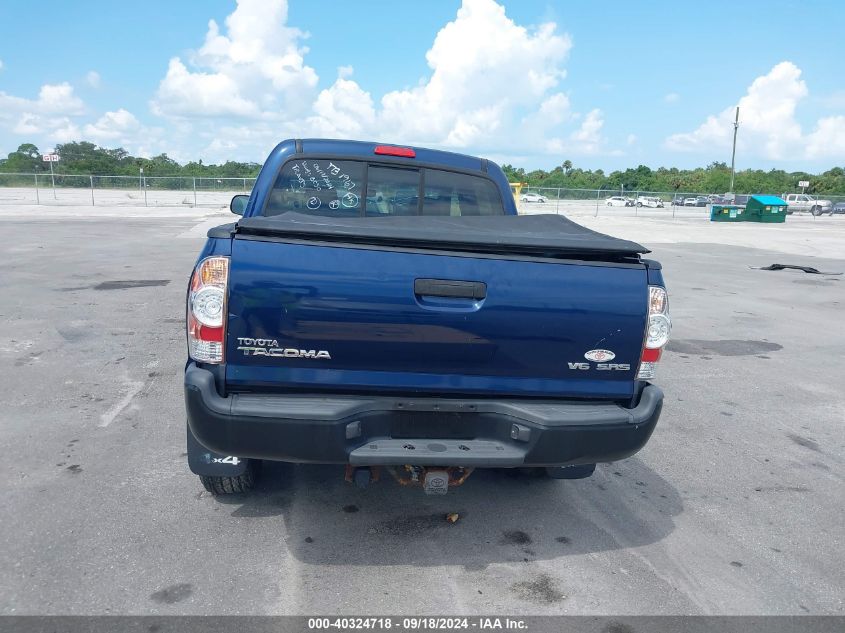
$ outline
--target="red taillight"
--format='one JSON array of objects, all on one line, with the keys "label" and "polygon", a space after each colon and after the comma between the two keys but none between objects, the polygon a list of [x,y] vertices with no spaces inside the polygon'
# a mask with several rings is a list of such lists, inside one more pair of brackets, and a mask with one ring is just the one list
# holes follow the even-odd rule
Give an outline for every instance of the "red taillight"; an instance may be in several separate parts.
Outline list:
[{"label": "red taillight", "polygon": [[378,155],[384,155],[402,157],[411,158],[415,158],[416,155],[414,149],[410,148],[382,145],[380,145],[375,147],[374,153]]},{"label": "red taillight", "polygon": [[645,362],[656,362],[660,360],[662,349],[653,349],[647,348],[643,350],[641,360]]},{"label": "red taillight", "polygon": [[226,314],[226,292],[228,277],[229,259],[225,257],[209,257],[200,262],[192,275],[187,304],[187,327],[189,356],[199,362],[219,364],[224,361],[224,346]]}]

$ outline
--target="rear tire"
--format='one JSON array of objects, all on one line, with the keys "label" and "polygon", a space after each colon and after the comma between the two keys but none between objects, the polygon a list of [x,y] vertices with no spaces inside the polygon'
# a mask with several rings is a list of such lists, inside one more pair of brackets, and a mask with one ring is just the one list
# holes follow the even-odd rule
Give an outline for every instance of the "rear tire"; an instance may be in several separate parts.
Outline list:
[{"label": "rear tire", "polygon": [[553,479],[566,479],[568,480],[589,478],[594,472],[597,464],[585,464],[583,465],[578,465],[558,467],[546,467],[546,474]]},{"label": "rear tire", "polygon": [[814,206],[810,209],[810,213],[814,216],[816,216],[820,215],[819,211],[819,207],[815,206]]},{"label": "rear tire", "polygon": [[210,476],[200,475],[199,477],[205,489],[213,495],[217,496],[250,492],[254,487],[256,481],[257,475],[255,466],[251,463],[245,472],[240,475],[232,477],[226,476]]}]

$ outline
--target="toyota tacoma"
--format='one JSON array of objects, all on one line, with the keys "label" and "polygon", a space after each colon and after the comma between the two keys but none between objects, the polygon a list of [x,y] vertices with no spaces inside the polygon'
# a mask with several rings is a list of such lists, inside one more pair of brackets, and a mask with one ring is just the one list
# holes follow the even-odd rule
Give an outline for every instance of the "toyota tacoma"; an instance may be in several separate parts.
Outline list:
[{"label": "toyota tacoma", "polygon": [[270,153],[249,196],[236,196],[230,204],[239,221],[211,229],[191,275],[187,292],[187,359],[184,376],[189,467],[212,494],[244,492],[253,487],[261,460],[343,465],[346,479],[363,487],[387,471],[401,483],[418,485],[428,493],[441,493],[464,482],[474,468],[529,468],[562,480],[591,476],[597,463],[625,459],[645,446],[661,414],[663,392],[650,382],[672,328],[661,268],[640,244],[597,233],[555,214],[520,216],[501,168],[486,159],[420,148],[350,141],[306,140],[284,140]]}]

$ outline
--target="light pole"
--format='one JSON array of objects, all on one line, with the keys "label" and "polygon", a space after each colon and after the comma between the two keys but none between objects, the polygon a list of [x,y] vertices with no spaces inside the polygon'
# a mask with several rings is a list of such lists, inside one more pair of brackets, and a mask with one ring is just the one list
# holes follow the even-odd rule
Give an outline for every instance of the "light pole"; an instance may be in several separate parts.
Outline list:
[{"label": "light pole", "polygon": [[734,126],[733,142],[732,155],[731,168],[730,189],[729,193],[733,194],[734,190],[735,168],[735,156],[736,144],[738,125],[739,107],[737,105]]},{"label": "light pole", "polygon": [[140,194],[143,190],[142,182],[143,174],[143,167],[139,167],[139,192]]}]

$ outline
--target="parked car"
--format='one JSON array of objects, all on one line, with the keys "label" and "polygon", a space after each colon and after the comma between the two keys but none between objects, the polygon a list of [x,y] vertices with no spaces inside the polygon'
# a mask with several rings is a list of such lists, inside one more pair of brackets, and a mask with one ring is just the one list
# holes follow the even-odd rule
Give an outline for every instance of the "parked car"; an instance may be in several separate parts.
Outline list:
[{"label": "parked car", "polygon": [[833,204],[831,208],[830,215],[838,214],[845,214],[845,201],[841,201]]},{"label": "parked car", "polygon": [[698,198],[696,197],[686,197],[683,202],[683,206],[689,206],[693,207],[698,206]]},{"label": "parked car", "polygon": [[[230,206],[239,221],[211,229],[189,279],[187,298],[187,359],[184,375],[188,464],[207,490],[216,495],[248,491],[254,485],[261,460],[342,465],[347,479],[365,487],[382,471],[434,495],[462,483],[474,468],[535,468],[558,480],[590,477],[597,463],[625,459],[645,446],[660,416],[664,393],[650,381],[672,328],[660,263],[641,257],[649,251],[638,244],[591,231],[559,215],[519,215],[504,172],[493,162],[448,152],[350,141],[312,139],[283,141],[270,153],[249,196],[234,196]],[[421,193],[385,214],[378,204],[409,188]]]},{"label": "parked car", "polygon": [[672,202],[672,206],[684,206],[685,198],[685,196],[681,195],[677,195],[673,198]]},{"label": "parked car", "polygon": [[629,198],[621,196],[613,196],[605,199],[606,202],[606,206],[613,207],[628,207],[633,206],[631,201]]},{"label": "parked car", "polygon": [[785,194],[780,197],[788,204],[788,212],[803,211],[809,212],[813,215],[820,215],[826,213],[830,213],[833,205],[830,200],[819,199],[807,194]]},{"label": "parked car", "polygon": [[520,201],[528,203],[547,203],[547,198],[539,194],[533,193],[526,193],[521,196]]},{"label": "parked car", "polygon": [[664,206],[663,200],[657,197],[649,196],[640,196],[637,198],[636,205],[638,207],[661,208],[665,207]]}]

